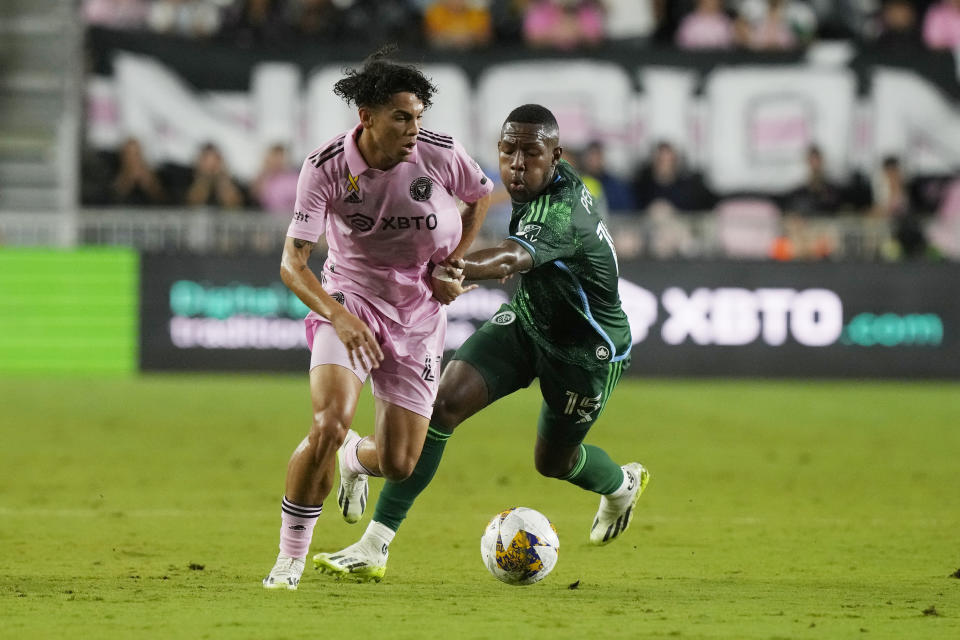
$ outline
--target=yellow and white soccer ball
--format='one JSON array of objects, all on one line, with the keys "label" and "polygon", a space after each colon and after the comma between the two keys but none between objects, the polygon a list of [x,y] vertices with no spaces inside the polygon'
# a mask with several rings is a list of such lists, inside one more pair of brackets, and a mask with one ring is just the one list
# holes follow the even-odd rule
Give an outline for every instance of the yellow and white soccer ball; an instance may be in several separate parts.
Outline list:
[{"label": "yellow and white soccer ball", "polygon": [[559,540],[555,527],[544,515],[533,509],[522,507],[514,507],[497,514],[487,526],[481,538],[481,554],[484,564],[493,576],[505,583],[512,585],[529,585],[540,581],[552,571],[558,560]]}]

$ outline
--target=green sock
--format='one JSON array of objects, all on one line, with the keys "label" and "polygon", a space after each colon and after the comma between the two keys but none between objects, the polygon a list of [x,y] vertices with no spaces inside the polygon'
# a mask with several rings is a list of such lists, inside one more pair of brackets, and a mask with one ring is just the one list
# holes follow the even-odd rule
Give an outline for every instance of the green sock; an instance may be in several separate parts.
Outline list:
[{"label": "green sock", "polygon": [[623,481],[623,472],[620,466],[613,461],[604,450],[592,445],[581,444],[579,457],[577,462],[568,474],[560,478],[584,489],[604,495],[611,494],[619,488]]},{"label": "green sock", "polygon": [[411,475],[401,482],[396,483],[387,481],[379,495],[374,513],[373,520],[397,531],[417,497],[430,483],[439,465],[447,441],[452,434],[446,432],[431,424],[428,430],[421,455]]}]

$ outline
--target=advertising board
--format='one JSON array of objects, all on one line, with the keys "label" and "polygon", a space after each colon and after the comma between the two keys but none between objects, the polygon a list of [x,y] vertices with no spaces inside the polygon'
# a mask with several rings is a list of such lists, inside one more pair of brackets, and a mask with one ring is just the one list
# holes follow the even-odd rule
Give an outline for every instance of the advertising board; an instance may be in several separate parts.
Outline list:
[{"label": "advertising board", "polygon": [[[631,323],[634,345],[630,374],[648,376],[856,377],[871,378],[960,377],[960,343],[955,332],[960,323],[960,266],[945,264],[794,264],[731,262],[671,262],[629,261],[621,264],[620,296]],[[280,282],[278,258],[142,257],[141,365],[144,370],[306,370],[309,360],[302,320],[307,308]],[[487,283],[448,306],[447,351],[455,349],[510,297],[510,284]],[[320,255],[313,262],[319,269]]]}]

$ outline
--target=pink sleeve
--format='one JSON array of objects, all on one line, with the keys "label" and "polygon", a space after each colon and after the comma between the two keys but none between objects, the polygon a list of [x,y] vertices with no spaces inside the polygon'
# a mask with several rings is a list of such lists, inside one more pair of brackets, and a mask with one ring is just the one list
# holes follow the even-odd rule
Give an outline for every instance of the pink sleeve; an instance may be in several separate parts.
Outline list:
[{"label": "pink sleeve", "polygon": [[460,143],[454,140],[453,149],[454,153],[449,167],[450,173],[450,182],[446,186],[462,201],[470,203],[475,202],[492,191],[493,187],[492,181],[485,175],[479,165],[465,150]]},{"label": "pink sleeve", "polygon": [[326,185],[323,173],[311,164],[308,159],[304,163],[301,169],[298,181],[294,216],[288,228],[287,236],[315,243],[325,231],[326,211]]}]

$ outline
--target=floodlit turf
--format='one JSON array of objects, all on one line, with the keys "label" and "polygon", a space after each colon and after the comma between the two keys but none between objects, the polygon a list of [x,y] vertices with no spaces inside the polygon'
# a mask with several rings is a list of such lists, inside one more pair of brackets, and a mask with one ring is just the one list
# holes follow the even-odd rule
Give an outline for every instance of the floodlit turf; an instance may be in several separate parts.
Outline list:
[{"label": "floodlit turf", "polygon": [[[305,377],[147,376],[132,380],[0,380],[0,637],[5,638],[634,638],[959,638],[960,628],[960,535],[960,384],[909,384],[623,381],[591,439],[623,462],[639,458],[654,474],[632,529],[622,539],[603,549],[587,545],[587,529],[598,502],[592,494],[536,475],[531,465],[538,401],[535,389],[515,395],[469,421],[451,441],[436,480],[420,501],[393,545],[387,579],[379,584],[338,583],[308,568],[298,592],[266,592],[259,585],[275,556],[285,463],[310,419]],[[484,525],[494,513],[513,504],[538,508],[554,521],[561,540],[559,566],[543,583],[511,588],[494,580],[481,565],[478,544]],[[343,524],[332,498],[315,532],[312,551],[334,550],[353,541],[367,524]],[[367,391],[355,426],[370,432],[371,404]]]}]

